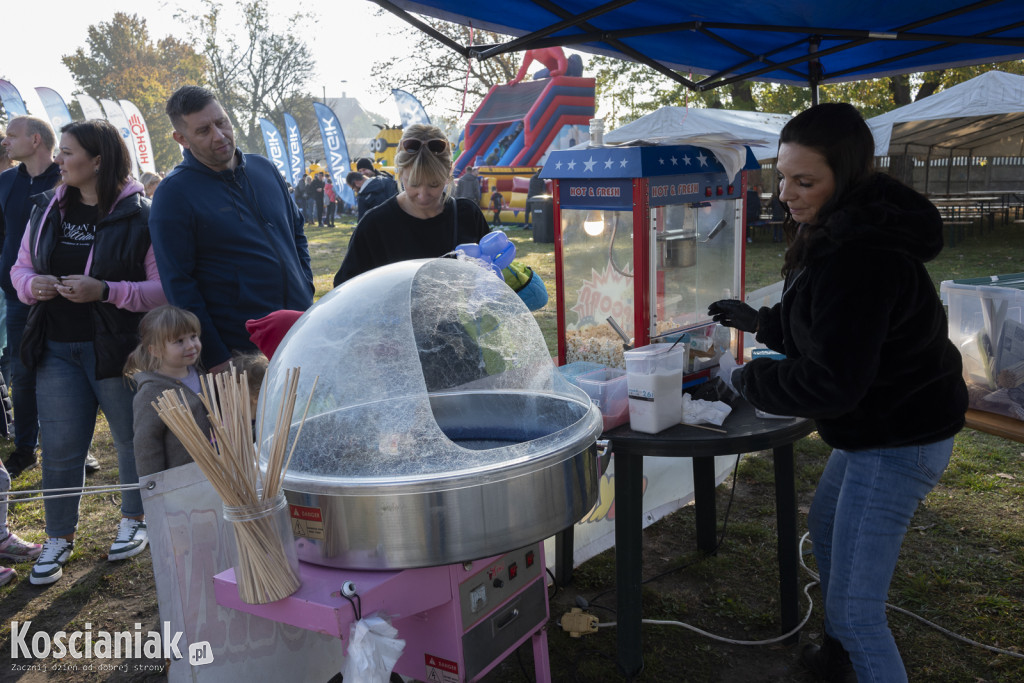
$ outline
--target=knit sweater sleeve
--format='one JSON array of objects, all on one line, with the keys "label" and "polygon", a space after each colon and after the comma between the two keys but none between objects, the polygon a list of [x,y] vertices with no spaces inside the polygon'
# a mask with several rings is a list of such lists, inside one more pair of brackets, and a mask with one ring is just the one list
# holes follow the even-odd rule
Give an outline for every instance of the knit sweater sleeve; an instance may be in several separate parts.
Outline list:
[{"label": "knit sweater sleeve", "polygon": [[141,385],[133,400],[134,450],[138,475],[143,476],[162,471],[168,468],[164,442],[168,429],[151,404],[155,401],[163,389],[151,382]]}]

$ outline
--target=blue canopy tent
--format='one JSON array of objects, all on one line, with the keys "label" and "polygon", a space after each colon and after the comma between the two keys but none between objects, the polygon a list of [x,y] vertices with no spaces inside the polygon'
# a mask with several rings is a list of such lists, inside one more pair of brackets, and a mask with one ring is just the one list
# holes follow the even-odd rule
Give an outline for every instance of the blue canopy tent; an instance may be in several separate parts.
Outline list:
[{"label": "blue canopy tent", "polygon": [[[810,86],[815,94],[817,84],[849,81],[1024,58],[1024,2],[1020,0],[985,0],[969,3],[946,0],[864,0],[860,2],[809,0],[737,0],[729,4],[716,0],[613,0],[599,5],[583,0],[504,0],[485,4],[476,0],[370,0],[424,30],[467,57],[484,59],[498,54],[559,45],[643,63],[695,91],[704,91],[742,80],[751,80]],[[462,46],[430,28],[412,12],[518,37],[498,45]],[[688,77],[690,71],[701,76]]]}]

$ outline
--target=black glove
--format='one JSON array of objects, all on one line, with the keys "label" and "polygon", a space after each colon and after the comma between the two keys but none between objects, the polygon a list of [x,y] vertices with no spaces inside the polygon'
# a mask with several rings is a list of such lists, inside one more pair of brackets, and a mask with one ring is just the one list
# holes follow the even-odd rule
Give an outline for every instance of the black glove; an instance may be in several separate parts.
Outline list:
[{"label": "black glove", "polygon": [[757,310],[741,301],[732,299],[724,299],[712,303],[708,309],[708,314],[712,316],[714,322],[746,332],[752,333],[757,331],[758,319],[758,314]]}]

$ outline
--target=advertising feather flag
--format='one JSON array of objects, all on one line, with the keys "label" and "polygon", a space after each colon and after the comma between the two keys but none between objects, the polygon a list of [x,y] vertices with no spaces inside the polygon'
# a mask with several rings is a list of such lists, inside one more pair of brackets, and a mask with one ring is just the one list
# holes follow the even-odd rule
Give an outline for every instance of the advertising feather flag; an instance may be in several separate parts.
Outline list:
[{"label": "advertising feather flag", "polygon": [[331,108],[319,102],[313,103],[320,130],[328,169],[335,184],[335,189],[343,201],[350,205],[355,205],[355,197],[351,188],[345,183],[345,179],[351,168],[350,160],[344,135],[338,118]]},{"label": "advertising feather flag", "polygon": [[138,161],[127,118],[124,113],[119,104],[115,101],[107,99],[101,99],[100,102],[106,115],[107,120],[119,130],[129,151],[132,160],[133,172],[133,176],[137,178],[140,176]]},{"label": "advertising feather flag", "polygon": [[286,149],[282,137],[274,124],[266,118],[260,118],[259,122],[265,145],[267,158],[271,160],[283,178],[287,181],[289,177],[288,170],[288,162]]},{"label": "advertising feather flag", "polygon": [[139,166],[143,172],[156,173],[156,168],[152,150],[152,146],[148,128],[140,111],[133,103],[127,100],[119,100],[119,104],[127,118],[131,139]]},{"label": "advertising feather flag", "polygon": [[404,129],[413,124],[431,124],[430,119],[419,100],[411,94],[401,89],[392,89],[392,93],[395,99],[398,108],[401,121],[401,125]]},{"label": "advertising feather flag", "polygon": [[63,126],[71,122],[72,118],[69,110],[66,104],[60,95],[55,90],[45,87],[35,87],[35,90],[45,110],[55,132],[59,132]]},{"label": "advertising feather flag", "polygon": [[296,187],[303,175],[305,166],[304,152],[299,128],[294,118],[288,113],[283,114],[286,131],[291,184]]},{"label": "advertising feather flag", "polygon": [[93,119],[106,119],[107,117],[97,100],[86,94],[78,94],[76,97],[82,110],[85,120]]},{"label": "advertising feather flag", "polygon": [[8,81],[0,79],[0,99],[7,113],[8,120],[16,116],[23,116],[29,114],[20,93],[14,85]]}]

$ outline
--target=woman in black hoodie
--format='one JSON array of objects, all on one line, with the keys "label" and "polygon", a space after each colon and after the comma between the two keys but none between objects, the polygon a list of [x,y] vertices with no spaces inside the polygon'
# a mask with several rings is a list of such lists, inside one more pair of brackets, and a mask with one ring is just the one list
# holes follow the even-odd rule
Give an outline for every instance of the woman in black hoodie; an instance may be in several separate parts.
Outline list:
[{"label": "woman in black hoodie", "polygon": [[806,647],[802,658],[811,669],[832,680],[907,681],[905,669],[886,621],[885,600],[902,541],[917,505],[937,483],[951,456],[954,435],[963,427],[967,401],[959,353],[948,337],[946,316],[924,264],[942,251],[942,220],[927,198],[873,169],[874,138],[856,109],[844,103],[816,105],[791,120],[781,132],[778,160],[779,192],[795,226],[784,264],[785,289],[780,304],[756,310],[738,301],[722,300],[708,308],[715,321],[755,334],[758,341],[786,355],[786,360],[759,359],[735,369],[731,383],[754,406],[770,413],[815,418],[821,438],[834,449],[819,483],[808,518],[825,606],[824,645]]}]

